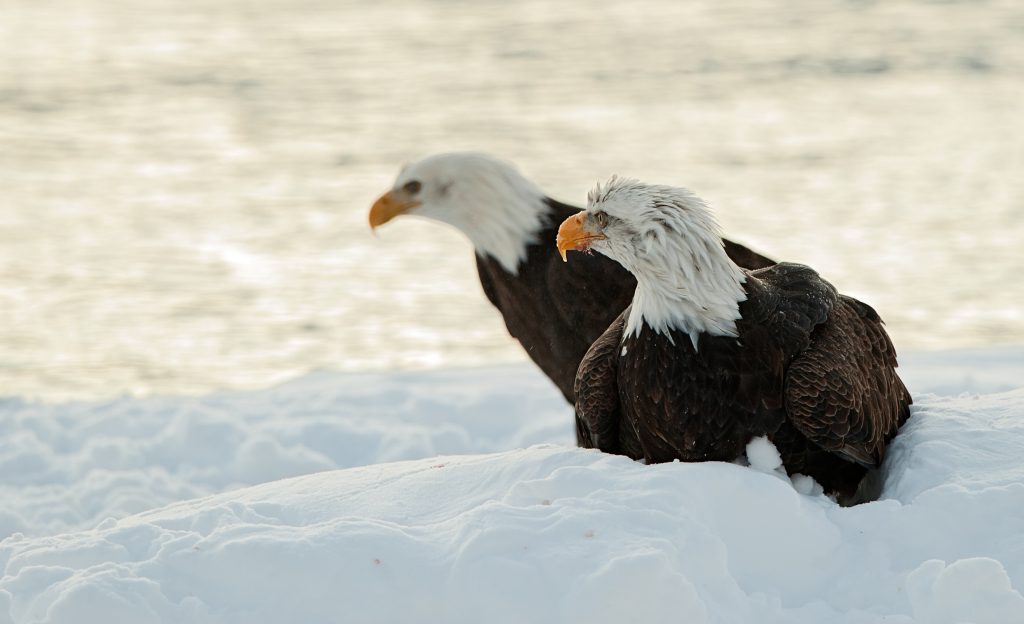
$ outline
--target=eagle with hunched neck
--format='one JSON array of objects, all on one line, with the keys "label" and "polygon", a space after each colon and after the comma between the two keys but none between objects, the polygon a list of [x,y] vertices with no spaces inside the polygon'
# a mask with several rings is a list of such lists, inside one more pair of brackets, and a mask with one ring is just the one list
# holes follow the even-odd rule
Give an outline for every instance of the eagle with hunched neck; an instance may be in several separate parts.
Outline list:
[{"label": "eagle with hunched neck", "polygon": [[767,436],[777,447],[788,472],[810,475],[846,505],[872,497],[859,487],[868,469],[880,467],[889,441],[909,416],[912,399],[896,372],[896,353],[876,311],[866,304],[843,295],[808,266],[784,262],[756,270],[741,269],[726,253],[714,216],[702,200],[686,189],[615,178],[590,192],[586,210],[563,221],[555,245],[564,258],[567,251],[595,251],[622,264],[638,281],[631,303],[593,344],[580,364],[575,381],[577,435],[579,444],[649,462],[736,460],[754,437]]}]

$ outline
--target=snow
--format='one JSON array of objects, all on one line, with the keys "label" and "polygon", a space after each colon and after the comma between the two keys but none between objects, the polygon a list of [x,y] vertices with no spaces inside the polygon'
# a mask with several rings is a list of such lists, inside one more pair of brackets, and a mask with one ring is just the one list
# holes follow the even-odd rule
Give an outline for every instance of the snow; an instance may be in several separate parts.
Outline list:
[{"label": "snow", "polygon": [[0,400],[0,529],[0,539],[14,532],[41,535],[91,528],[107,517],[121,517],[172,502],[311,472],[447,454],[499,451],[545,442],[574,444],[572,412],[547,379],[525,364],[424,373],[358,374],[313,374],[275,388],[258,392],[217,394],[196,398],[164,397],[55,405],[29,403],[16,399]]},{"label": "snow", "polygon": [[546,379],[527,364],[435,372],[347,375],[319,373],[261,392],[50,405],[9,398],[0,407],[0,623],[241,622],[629,622],[636,621],[836,623],[1024,622],[1024,464],[1024,388],[1010,389],[1024,351],[998,350],[962,358],[946,353],[904,357],[904,376],[916,397],[914,413],[887,456],[881,501],[841,509],[807,479],[780,476],[769,441],[752,441],[747,454],[753,468],[725,463],[646,465],[573,446],[571,411]]},{"label": "snow", "polygon": [[773,472],[782,467],[782,460],[778,451],[774,445],[767,437],[762,436],[753,439],[747,444],[746,451],[746,456],[750,466],[756,470],[764,472]]}]

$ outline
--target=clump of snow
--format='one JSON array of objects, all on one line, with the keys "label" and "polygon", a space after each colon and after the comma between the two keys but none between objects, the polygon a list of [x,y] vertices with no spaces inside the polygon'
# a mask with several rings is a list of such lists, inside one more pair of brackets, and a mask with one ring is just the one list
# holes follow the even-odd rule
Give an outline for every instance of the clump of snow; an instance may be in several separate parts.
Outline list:
[{"label": "clump of snow", "polygon": [[823,494],[823,487],[813,478],[807,475],[796,473],[791,476],[791,481],[794,488],[798,493],[809,496],[814,495],[819,495]]},{"label": "clump of snow", "polygon": [[[572,412],[545,380],[525,366],[494,369],[374,376],[318,375],[262,393],[50,406],[11,401],[0,404],[0,528],[10,533],[0,544],[0,623],[196,622],[225,624],[257,622],[625,622],[629,621],[978,624],[1024,622],[1024,538],[1020,510],[1024,508],[1024,389],[989,396],[916,396],[913,415],[886,455],[881,501],[840,508],[807,478],[780,479],[770,443],[754,441],[747,454],[754,469],[727,463],[641,465],[626,458],[572,447]],[[310,472],[302,476],[236,489],[239,485]]]},{"label": "clump of snow", "polygon": [[926,561],[909,575],[907,582],[908,595],[914,612],[921,621],[941,623],[948,622],[1005,622],[1018,621],[1024,613],[1024,597],[1012,588],[1007,572],[998,561],[985,557],[974,557],[959,560],[949,564],[937,559]]},{"label": "clump of snow", "polygon": [[751,440],[746,447],[746,454],[750,467],[763,472],[774,472],[782,467],[782,459],[774,444],[766,436],[760,436]]}]

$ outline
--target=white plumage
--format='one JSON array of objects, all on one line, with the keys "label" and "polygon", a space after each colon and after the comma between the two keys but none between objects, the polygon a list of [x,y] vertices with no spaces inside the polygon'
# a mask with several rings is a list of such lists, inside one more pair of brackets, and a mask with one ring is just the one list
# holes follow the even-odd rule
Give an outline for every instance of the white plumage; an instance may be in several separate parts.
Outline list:
[{"label": "white plumage", "polygon": [[525,259],[528,246],[537,242],[537,232],[544,226],[543,217],[550,208],[544,203],[545,195],[537,186],[520,174],[513,164],[485,154],[473,152],[452,152],[433,155],[403,167],[394,184],[394,190],[400,190],[412,181],[422,184],[418,195],[421,205],[409,211],[410,215],[428,217],[456,227],[468,237],[479,255],[494,257],[508,273],[515,275],[521,262]]},{"label": "white plumage", "polygon": [[638,283],[624,335],[638,335],[644,325],[671,338],[670,328],[688,333],[696,350],[699,334],[736,336],[736,320],[740,318],[738,303],[747,299],[743,287],[746,276],[724,251],[719,225],[704,201],[685,188],[648,184],[633,179],[614,177],[604,184],[598,184],[588,195],[587,213],[603,212],[611,217],[607,230],[623,232],[592,243],[592,248],[617,261],[634,274]]}]

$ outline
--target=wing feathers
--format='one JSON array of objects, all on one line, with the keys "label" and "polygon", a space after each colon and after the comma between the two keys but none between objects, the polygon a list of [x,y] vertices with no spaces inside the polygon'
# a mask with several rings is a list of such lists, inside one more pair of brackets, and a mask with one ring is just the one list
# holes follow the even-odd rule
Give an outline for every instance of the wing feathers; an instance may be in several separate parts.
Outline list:
[{"label": "wing feathers", "polygon": [[581,362],[575,381],[577,440],[580,445],[586,448],[596,448],[609,453],[618,453],[620,445],[620,411],[616,364],[620,349],[624,324],[630,308],[622,313],[591,347]]},{"label": "wing feathers", "polygon": [[789,419],[798,430],[820,447],[868,467],[879,466],[884,456],[885,445],[909,415],[910,395],[895,372],[895,353],[876,313],[868,306],[844,295],[833,309],[827,321],[812,336],[811,345],[790,364],[786,380],[786,406]]}]

